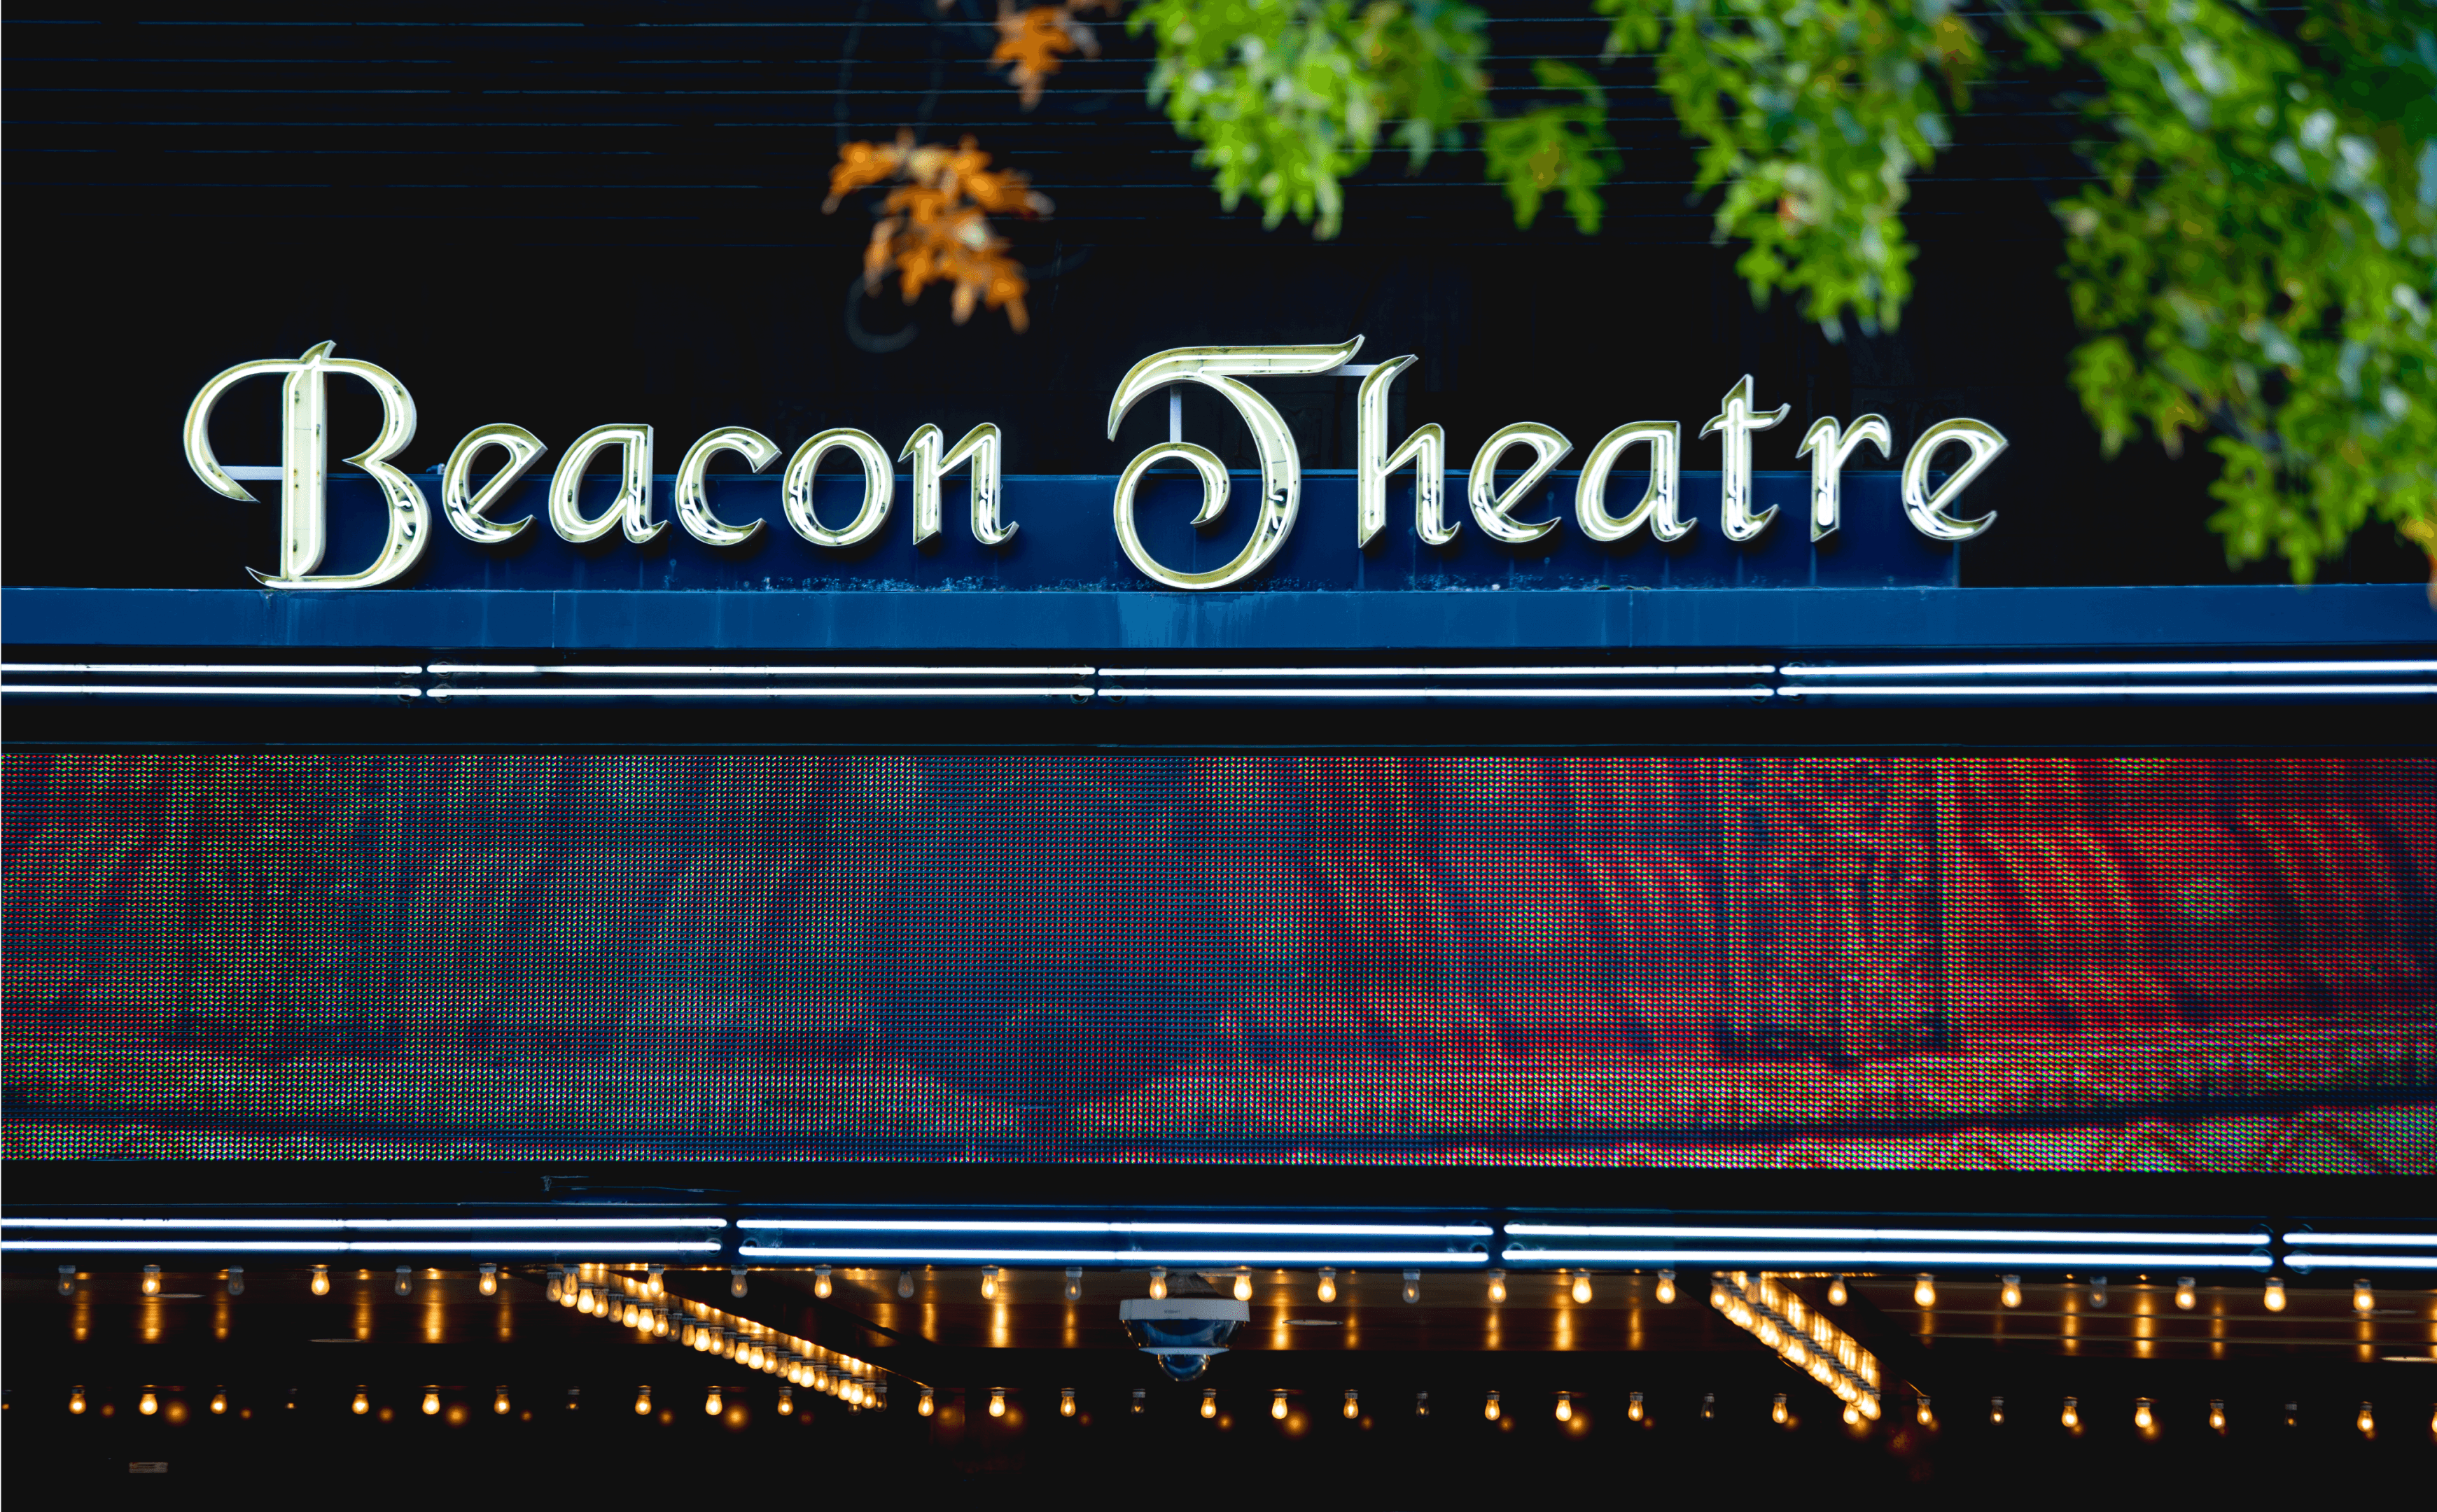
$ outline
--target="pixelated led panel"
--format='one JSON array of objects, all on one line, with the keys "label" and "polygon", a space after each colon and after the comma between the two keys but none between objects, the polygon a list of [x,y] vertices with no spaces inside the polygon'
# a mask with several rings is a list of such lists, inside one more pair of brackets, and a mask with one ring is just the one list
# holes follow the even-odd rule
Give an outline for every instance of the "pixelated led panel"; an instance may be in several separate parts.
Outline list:
[{"label": "pixelated led panel", "polygon": [[5,756],[6,1149],[18,1159],[125,1154],[649,1158],[968,1159],[2429,1171],[2437,1130],[2437,763],[2361,759],[1106,755],[109,754]]}]

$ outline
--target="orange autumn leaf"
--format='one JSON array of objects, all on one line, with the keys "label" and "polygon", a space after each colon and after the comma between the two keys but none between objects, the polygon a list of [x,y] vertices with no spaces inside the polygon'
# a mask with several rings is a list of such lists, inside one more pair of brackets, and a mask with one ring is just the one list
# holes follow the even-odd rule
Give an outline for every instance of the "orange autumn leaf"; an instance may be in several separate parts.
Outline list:
[{"label": "orange autumn leaf", "polygon": [[1009,77],[1020,86],[1022,105],[1027,110],[1036,105],[1047,78],[1062,66],[1060,55],[1076,51],[1078,44],[1070,32],[1068,11],[1061,6],[1037,6],[1017,13],[1003,8],[996,23],[1002,38],[992,53],[993,62],[1012,64]]},{"label": "orange autumn leaf", "polygon": [[995,171],[969,135],[953,149],[937,144],[918,147],[906,132],[894,146],[854,142],[842,149],[824,212],[833,210],[845,193],[892,179],[864,254],[864,283],[873,290],[893,273],[903,299],[913,304],[934,283],[951,286],[951,318],[963,325],[977,308],[1004,311],[1013,330],[1027,328],[1027,280],[987,218],[991,214],[1045,215],[1053,209],[1047,199],[1030,189],[1027,175],[1010,170]]}]

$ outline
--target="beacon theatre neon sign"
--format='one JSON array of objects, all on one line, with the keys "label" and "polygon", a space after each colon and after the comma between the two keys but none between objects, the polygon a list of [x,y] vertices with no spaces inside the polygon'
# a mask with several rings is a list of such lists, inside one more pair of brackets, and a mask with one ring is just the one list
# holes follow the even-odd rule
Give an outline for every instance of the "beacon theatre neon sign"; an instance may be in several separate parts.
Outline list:
[{"label": "beacon theatre neon sign", "polygon": [[[377,364],[336,357],[326,342],[297,357],[242,362],[214,377],[194,398],[184,424],[185,457],[203,483],[230,500],[254,499],[215,458],[208,432],[215,405],[235,386],[254,377],[282,377],[281,547],[277,573],[253,573],[266,587],[284,589],[362,589],[392,582],[414,567],[431,542],[430,506],[420,483],[391,462],[415,435],[416,409],[405,385]],[[1451,544],[1465,525],[1446,499],[1446,444],[1439,425],[1423,425],[1392,446],[1387,431],[1390,387],[1415,358],[1403,355],[1364,371],[1345,367],[1362,343],[1359,337],[1337,344],[1174,348],[1147,357],[1126,375],[1110,402],[1108,436],[1136,402],[1171,385],[1195,382],[1224,396],[1250,429],[1259,463],[1259,514],[1245,547],[1222,567],[1185,572],[1161,563],[1136,532],[1136,492],[1158,463],[1188,464],[1202,484],[1197,527],[1217,523],[1230,503],[1230,474],[1208,448],[1173,438],[1135,455],[1115,481],[1113,524],[1125,555],[1149,579],[1190,591],[1240,586],[1259,572],[1294,531],[1304,484],[1297,446],[1281,413],[1244,379],[1334,373],[1362,377],[1357,403],[1357,546],[1369,547],[1386,531],[1391,476],[1412,466],[1415,536],[1432,547]],[[936,425],[919,427],[893,460],[879,439],[858,429],[828,429],[809,438],[786,460],[780,494],[788,525],[815,549],[847,551],[871,539],[886,527],[896,503],[895,462],[911,461],[911,539],[925,548],[942,536],[941,477],[958,466],[970,468],[970,532],[985,547],[1006,544],[1022,523],[1003,517],[1003,434],[986,423],[948,446]],[[1619,543],[1644,530],[1657,542],[1676,541],[1700,523],[1681,514],[1682,435],[1675,420],[1621,424],[1597,441],[1582,463],[1574,499],[1574,523],[1592,541]],[[655,516],[652,426],[612,423],[584,431],[561,457],[547,487],[549,526],[569,543],[599,542],[617,531],[630,543],[653,542],[671,523]],[[330,374],[362,378],[378,394],[384,420],[373,446],[345,461],[376,480],[388,513],[385,541],[372,564],[356,572],[324,573],[327,480],[325,383]],[[504,546],[531,530],[534,519],[496,519],[493,512],[549,448],[522,426],[498,422],[471,430],[454,448],[440,476],[441,510],[452,529],[477,546]],[[1987,423],[1959,417],[1933,425],[1913,441],[1901,470],[1901,501],[1911,526],[1935,542],[1959,542],[1987,531],[1995,514],[1960,519],[1949,508],[2008,444]],[[1464,501],[1471,522],[1493,540],[1522,547],[1560,528],[1561,520],[1516,518],[1573,445],[1551,426],[1521,421],[1491,434],[1471,462]],[[671,501],[677,525],[709,547],[744,548],[764,530],[765,520],[730,521],[713,513],[706,484],[712,460],[733,452],[758,474],[779,460],[781,448],[753,429],[732,426],[695,440],[676,468]],[[1753,507],[1751,434],[1782,424],[1791,407],[1756,408],[1749,376],[1730,389],[1698,435],[1718,435],[1722,451],[1719,531],[1731,542],[1752,541],[1770,528],[1779,509]],[[1886,419],[1871,413],[1850,423],[1822,416],[1806,432],[1798,454],[1810,457],[1809,526],[1815,543],[1840,529],[1842,468],[1865,444],[1890,457],[1895,443]],[[827,524],[814,513],[815,475],[831,452],[842,452],[862,469],[861,507],[844,524]],[[621,463],[617,491],[605,509],[586,513],[578,493],[595,457],[614,449]],[[1618,514],[1606,497],[1611,473],[1639,451],[1648,478],[1639,499]],[[504,462],[478,485],[473,464],[494,448]],[[1499,463],[1518,448],[1530,457],[1521,473],[1499,477]],[[1961,466],[1934,480],[1935,459],[1958,447]]]}]

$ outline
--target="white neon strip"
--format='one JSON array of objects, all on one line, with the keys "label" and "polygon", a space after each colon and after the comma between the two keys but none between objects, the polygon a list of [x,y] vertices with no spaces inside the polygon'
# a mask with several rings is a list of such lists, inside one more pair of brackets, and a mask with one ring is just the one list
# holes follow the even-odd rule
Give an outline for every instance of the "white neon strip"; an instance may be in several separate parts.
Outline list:
[{"label": "white neon strip", "polygon": [[1767,700],[1776,694],[1767,688],[1643,688],[1518,687],[1498,688],[1101,688],[1099,697],[1112,701],[1146,700],[1370,699],[1479,699],[1577,702],[1604,700]]},{"label": "white neon strip", "polygon": [[2317,1246],[2376,1246],[2389,1245],[2408,1248],[2417,1246],[2437,1249],[2437,1234],[2376,1234],[2296,1232],[2287,1236],[2288,1242]]},{"label": "white neon strip", "polygon": [[775,699],[934,699],[1088,698],[1094,690],[1089,686],[950,686],[884,687],[841,685],[819,688],[767,687],[752,688],[715,687],[433,688],[426,695],[434,700],[575,698],[584,699],[634,699],[656,698],[728,700]]},{"label": "white neon strip", "polygon": [[565,1240],[546,1242],[497,1241],[302,1241],[241,1240],[220,1242],[186,1239],[70,1239],[0,1240],[0,1252],[96,1253],[198,1253],[371,1254],[555,1255],[578,1250],[608,1254],[718,1253],[719,1241],[658,1239],[619,1241],[570,1235]]},{"label": "white neon strip", "polygon": [[224,676],[237,675],[275,677],[418,676],[424,669],[415,665],[334,664],[250,664],[86,663],[69,664],[32,663],[0,663],[0,675],[64,675]]},{"label": "white neon strip", "polygon": [[739,1219],[739,1228],[798,1232],[1002,1234],[1086,1234],[1118,1236],[1134,1234],[1363,1237],[1419,1237],[1490,1238],[1495,1231],[1487,1225],[1202,1222],[1199,1222],[981,1221],[857,1219],[799,1221]]},{"label": "white neon strip", "polygon": [[1318,1264],[1359,1266],[1485,1265],[1487,1255],[1424,1251],[1167,1251],[1096,1249],[1008,1251],[1005,1249],[859,1247],[855,1248],[761,1247],[748,1245],[739,1249],[740,1256],[759,1259],[918,1261],[1011,1265],[1050,1264],[1094,1264],[1137,1267],[1152,1265],[1260,1265],[1306,1266]]},{"label": "white neon strip", "polygon": [[0,1227],[59,1229],[121,1228],[227,1230],[266,1229],[340,1231],[369,1230],[449,1230],[668,1229],[678,1228],[715,1229],[725,1227],[726,1220],[718,1218],[620,1218],[580,1219],[440,1218],[344,1220],[299,1218],[248,1219],[180,1218],[110,1218],[24,1217],[0,1220]]},{"label": "white neon strip", "polygon": [[1885,664],[1832,667],[1793,664],[1781,668],[1787,677],[1834,678],[1878,677],[2043,677],[2120,674],[2133,675],[2240,676],[2316,674],[2328,675],[2437,673],[2437,660],[2389,659],[2378,660],[2183,661],[2144,662],[2119,661]]},{"label": "white neon strip", "polygon": [[1719,1225],[1604,1225],[1510,1222],[1504,1227],[1507,1235],[1586,1238],[1755,1239],[1792,1243],[1826,1241],[2091,1245],[2214,1245],[2263,1247],[2270,1241],[2266,1234],[1987,1230],[1930,1228],[1802,1228]]},{"label": "white neon strip", "polygon": [[304,698],[375,698],[410,699],[422,696],[421,690],[409,687],[360,688],[328,687],[302,684],[286,686],[115,684],[0,684],[0,694],[16,695],[263,697]]},{"label": "white neon strip", "polygon": [[12,1217],[0,1222],[0,1229],[32,1228],[41,1229],[136,1228],[167,1230],[208,1229],[213,1230],[300,1230],[337,1231],[345,1227],[344,1221],[333,1219],[289,1218],[281,1219],[103,1218]]},{"label": "white neon strip", "polygon": [[1569,664],[1531,666],[1271,667],[1193,667],[1101,669],[1100,676],[1110,678],[1194,678],[1310,677],[1351,678],[1482,677],[1686,677],[1766,676],[1778,670],[1771,664],[1637,666],[1622,664]]},{"label": "white neon strip", "polygon": [[777,665],[745,664],[715,665],[467,664],[436,661],[428,668],[434,676],[646,677],[1081,677],[1095,675],[1092,667],[972,665],[967,666],[856,664],[828,665]]},{"label": "white neon strip", "polygon": [[726,1219],[704,1217],[634,1217],[626,1218],[578,1219],[461,1218],[364,1219],[344,1221],[349,1230],[377,1230],[579,1229],[662,1230],[671,1229],[724,1229]]},{"label": "white neon strip", "polygon": [[1932,686],[1876,685],[1778,689],[1780,696],[2075,697],[2130,697],[2345,696],[2349,697],[2437,695],[2437,683],[2276,684],[2230,682],[2201,685],[2165,684],[1936,685]]},{"label": "white neon strip", "polygon": [[2287,1255],[2286,1263],[2295,1270],[2306,1270],[2321,1266],[2340,1270],[2346,1268],[2400,1270],[2437,1270],[2437,1256],[2379,1256],[2350,1254],[2339,1255],[2320,1255],[2298,1251]]},{"label": "white neon strip", "polygon": [[1699,1249],[1645,1250],[1530,1249],[1509,1247],[1504,1254],[1508,1266],[1564,1263],[1618,1266],[1664,1266],[1681,1263],[1711,1263],[1753,1269],[1794,1265],[1870,1267],[1922,1266],[2075,1269],[2100,1266],[2163,1269],[2177,1266],[2192,1268],[2267,1268],[2272,1263],[2265,1252],[2248,1257],[2222,1253],[2171,1254],[2123,1252],[1817,1249],[1803,1250]]}]

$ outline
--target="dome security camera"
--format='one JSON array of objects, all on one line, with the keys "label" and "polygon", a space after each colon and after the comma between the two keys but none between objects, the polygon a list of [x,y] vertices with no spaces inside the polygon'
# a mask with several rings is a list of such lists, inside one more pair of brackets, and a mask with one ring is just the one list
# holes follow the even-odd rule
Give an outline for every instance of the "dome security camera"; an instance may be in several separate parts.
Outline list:
[{"label": "dome security camera", "polygon": [[1190,1381],[1204,1374],[1213,1356],[1227,1351],[1227,1341],[1250,1316],[1250,1304],[1231,1298],[1201,1296],[1158,1298],[1130,1298],[1119,1303],[1119,1319],[1138,1347],[1157,1358],[1164,1371],[1174,1380]]}]

